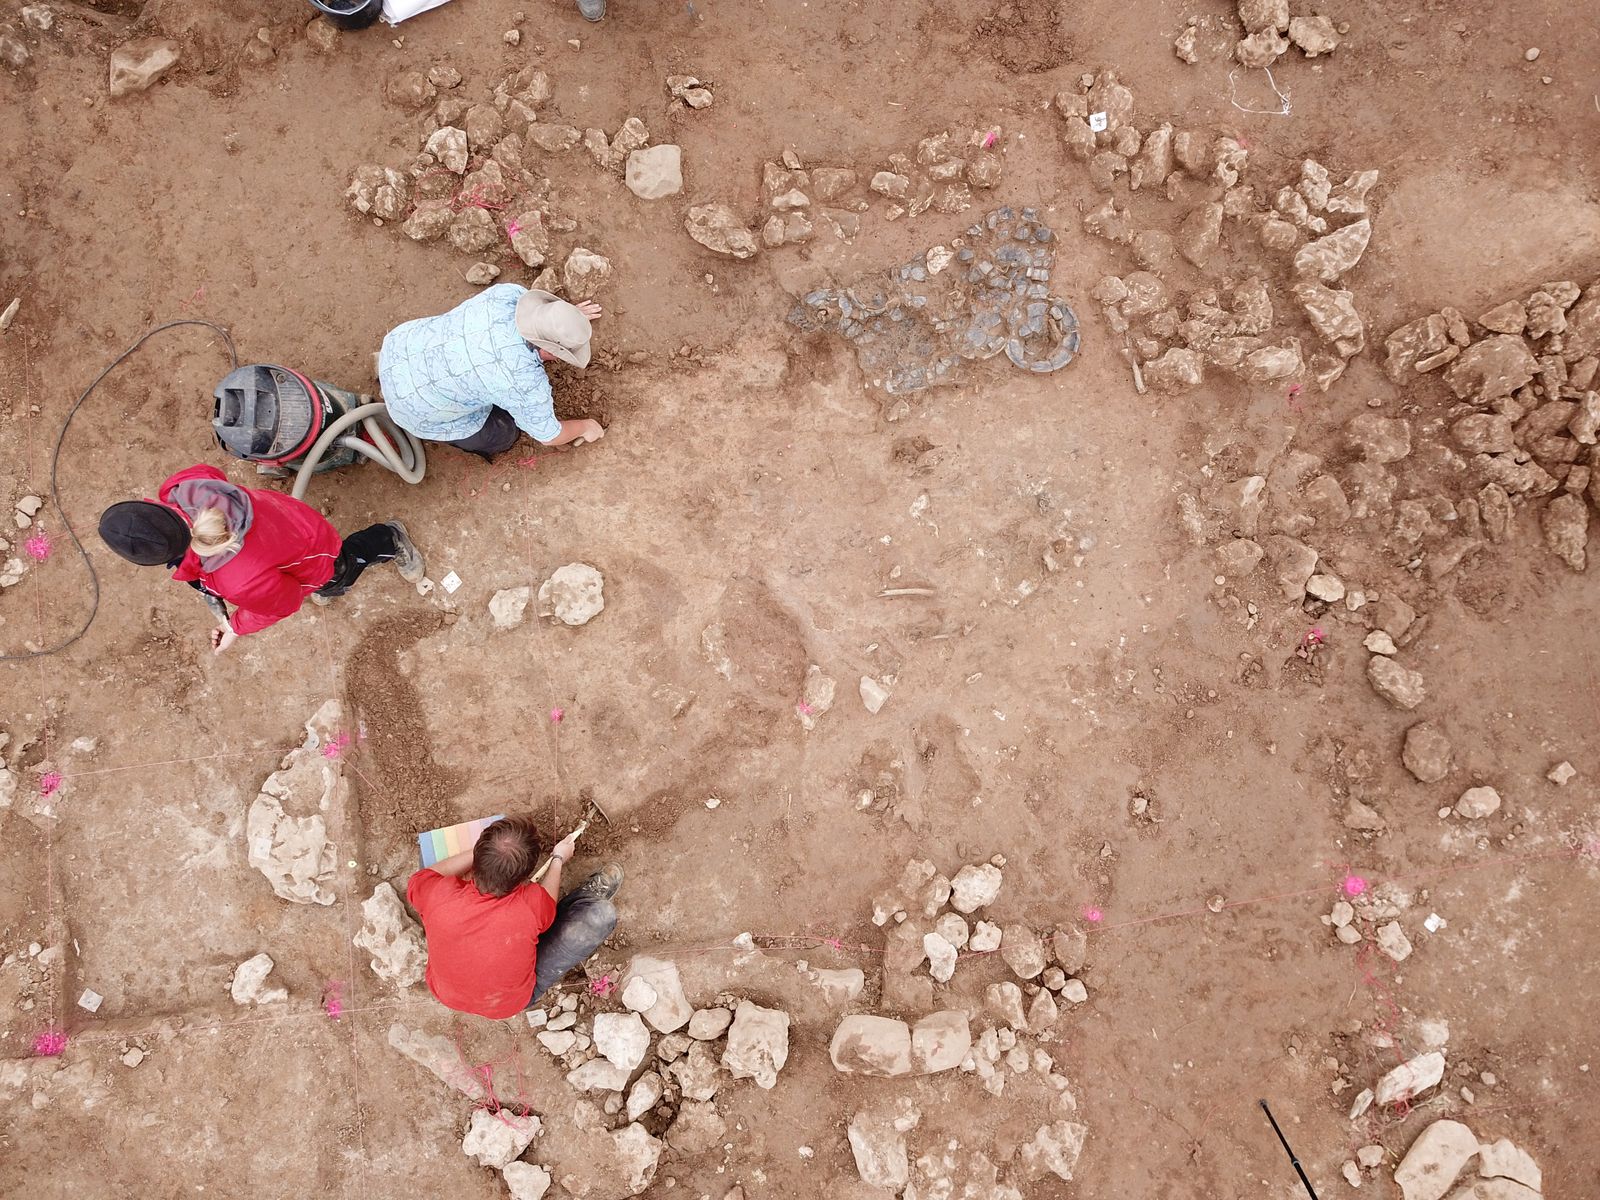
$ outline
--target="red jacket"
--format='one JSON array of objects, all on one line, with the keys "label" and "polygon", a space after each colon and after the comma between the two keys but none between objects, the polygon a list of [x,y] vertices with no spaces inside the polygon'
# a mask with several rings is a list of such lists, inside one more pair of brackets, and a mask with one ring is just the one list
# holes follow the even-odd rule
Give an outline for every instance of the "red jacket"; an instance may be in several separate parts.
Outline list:
[{"label": "red jacket", "polygon": [[[237,607],[229,623],[240,636],[255,633],[298,611],[307,595],[326,584],[333,574],[343,540],[330,523],[306,503],[273,491],[240,488],[248,497],[254,514],[240,550],[213,572],[205,570],[194,550],[188,550],[172,576],[180,582],[198,580],[209,590]],[[193,479],[227,480],[225,475],[214,467],[197,465],[169,477],[159,488],[159,500],[189,521],[189,514],[168,499],[174,487]]]}]

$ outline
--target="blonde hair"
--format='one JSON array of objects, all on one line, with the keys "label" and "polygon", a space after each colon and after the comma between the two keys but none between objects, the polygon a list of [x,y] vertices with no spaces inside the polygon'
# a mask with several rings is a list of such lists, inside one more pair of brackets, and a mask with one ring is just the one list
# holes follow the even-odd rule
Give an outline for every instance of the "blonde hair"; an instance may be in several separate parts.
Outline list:
[{"label": "blonde hair", "polygon": [[201,510],[194,516],[191,526],[191,547],[199,557],[206,558],[237,549],[242,545],[242,539],[228,526],[226,515],[220,508],[208,507]]}]

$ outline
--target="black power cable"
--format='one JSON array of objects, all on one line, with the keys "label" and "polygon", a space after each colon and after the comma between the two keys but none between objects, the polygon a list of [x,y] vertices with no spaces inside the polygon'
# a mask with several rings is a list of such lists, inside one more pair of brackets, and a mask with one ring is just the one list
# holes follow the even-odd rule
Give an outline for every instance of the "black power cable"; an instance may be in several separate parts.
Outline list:
[{"label": "black power cable", "polygon": [[230,370],[238,366],[238,355],[229,331],[213,322],[197,318],[171,321],[148,330],[101,371],[76,400],[63,423],[56,439],[51,459],[50,474],[51,500],[88,572],[91,590],[91,605],[88,618],[72,635],[55,645],[44,649],[0,655],[0,662],[23,661],[56,654],[73,645],[87,633],[98,612],[100,592],[98,578],[89,555],[67,517],[59,494],[58,477],[58,464],[65,437],[78,410],[107,375],[135,352],[152,336],[166,330],[184,326],[203,326],[221,335],[227,346],[231,362]]}]

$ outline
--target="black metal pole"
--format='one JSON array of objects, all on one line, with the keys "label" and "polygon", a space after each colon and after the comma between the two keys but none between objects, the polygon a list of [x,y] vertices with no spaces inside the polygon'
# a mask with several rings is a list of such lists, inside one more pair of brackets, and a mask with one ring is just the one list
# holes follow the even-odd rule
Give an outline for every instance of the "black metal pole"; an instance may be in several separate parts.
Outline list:
[{"label": "black metal pole", "polygon": [[1272,1127],[1289,1158],[1311,1200],[1319,1200],[1304,1170],[1273,1115],[1265,1099],[1260,1099],[1258,1103],[1267,1116]]}]

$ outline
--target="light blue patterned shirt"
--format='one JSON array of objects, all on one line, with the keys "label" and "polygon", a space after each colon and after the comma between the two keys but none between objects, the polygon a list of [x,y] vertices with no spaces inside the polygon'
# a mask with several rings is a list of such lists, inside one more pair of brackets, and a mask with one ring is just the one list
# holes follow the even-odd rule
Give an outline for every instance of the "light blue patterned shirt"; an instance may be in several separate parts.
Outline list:
[{"label": "light blue patterned shirt", "polygon": [[494,405],[506,409],[523,432],[543,442],[559,435],[561,425],[554,413],[550,383],[537,349],[530,346],[515,329],[515,305],[527,289],[517,284],[500,284],[488,288],[441,315],[409,321],[393,329],[384,339],[379,356],[379,376],[384,400],[396,424],[420,438],[437,441],[458,441],[481,431]]}]

